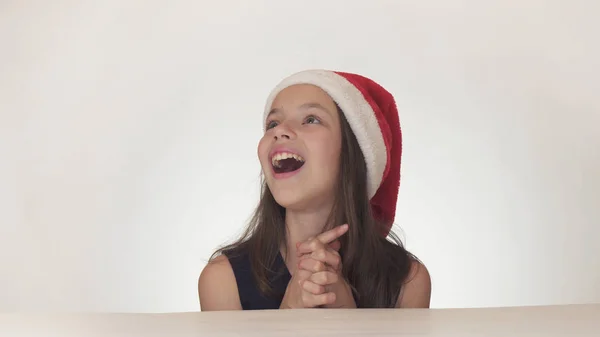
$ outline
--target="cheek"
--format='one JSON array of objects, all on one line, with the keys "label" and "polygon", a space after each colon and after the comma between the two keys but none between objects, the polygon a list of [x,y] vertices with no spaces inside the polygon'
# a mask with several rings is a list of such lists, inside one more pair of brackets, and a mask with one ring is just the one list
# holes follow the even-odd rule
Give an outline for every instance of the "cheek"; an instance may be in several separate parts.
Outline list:
[{"label": "cheek", "polygon": [[328,149],[329,163],[331,172],[335,179],[339,173],[339,169],[341,150],[341,140],[337,138],[332,139],[327,148]]},{"label": "cheek", "polygon": [[263,137],[259,142],[257,148],[257,155],[260,162],[263,167],[268,160],[269,143],[265,137]]},{"label": "cheek", "polygon": [[341,148],[341,144],[338,140],[334,138],[328,137],[328,138],[319,140],[319,142],[316,142],[313,146],[318,152],[319,162],[320,162],[319,166],[327,167],[328,171],[333,174],[337,173]]},{"label": "cheek", "polygon": [[337,134],[333,134],[326,138],[328,139],[322,139],[322,144],[325,144],[324,148],[327,152],[327,155],[331,156],[331,160],[333,161],[337,161],[340,155],[341,149],[341,136]]}]

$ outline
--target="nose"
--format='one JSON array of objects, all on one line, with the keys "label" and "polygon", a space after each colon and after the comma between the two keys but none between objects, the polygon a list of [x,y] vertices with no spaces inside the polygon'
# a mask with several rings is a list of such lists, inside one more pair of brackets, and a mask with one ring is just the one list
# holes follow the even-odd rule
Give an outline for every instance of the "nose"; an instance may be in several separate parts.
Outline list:
[{"label": "nose", "polygon": [[285,124],[283,123],[275,127],[274,137],[276,141],[277,140],[288,139],[286,140],[294,139],[296,136],[295,132],[289,127]]}]

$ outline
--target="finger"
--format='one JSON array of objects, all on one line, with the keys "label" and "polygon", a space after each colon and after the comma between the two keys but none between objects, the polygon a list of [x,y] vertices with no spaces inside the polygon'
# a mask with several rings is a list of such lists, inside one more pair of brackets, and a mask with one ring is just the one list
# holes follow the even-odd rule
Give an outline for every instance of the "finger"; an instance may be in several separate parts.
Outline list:
[{"label": "finger", "polygon": [[322,249],[326,246],[317,239],[312,239],[314,240],[304,242],[300,244],[297,248],[297,255],[300,256],[304,254],[309,254],[317,250]]},{"label": "finger", "polygon": [[325,287],[317,284],[308,280],[305,280],[302,284],[302,288],[306,291],[314,295],[319,295],[325,293]]},{"label": "finger", "polygon": [[341,249],[341,244],[339,240],[336,240],[329,244],[329,246],[330,248],[336,251],[339,251],[340,247]]},{"label": "finger", "polygon": [[317,307],[319,306],[332,304],[336,301],[336,296],[334,292],[329,292],[317,295],[312,294],[308,292],[303,292],[302,299],[303,303],[305,307]]},{"label": "finger", "polygon": [[303,253],[305,254],[300,254],[300,256],[298,256],[298,260],[299,262],[305,259],[310,259],[311,257],[311,253]]},{"label": "finger", "polygon": [[[298,270],[302,270],[307,271],[311,273],[317,272],[322,270],[314,269],[313,268],[313,267],[306,265],[300,265],[301,261],[306,260],[314,260],[311,256],[311,254],[305,254],[300,257],[299,256],[298,265]],[[337,273],[342,267],[341,259],[340,262],[334,267],[330,265],[326,264],[324,264],[324,269],[321,271],[328,271],[335,272]]]},{"label": "finger", "polygon": [[294,273],[294,277],[300,286],[302,286],[302,282],[305,280],[309,279],[310,277],[313,273],[309,271],[301,269],[299,269]]},{"label": "finger", "polygon": [[297,251],[297,255],[300,260],[307,258],[314,258],[325,263],[327,263],[338,268],[341,259],[338,250],[334,249],[329,246],[323,246],[317,243],[312,247],[309,246],[308,248],[304,247]]},{"label": "finger", "polygon": [[333,284],[337,282],[338,280],[338,276],[336,273],[329,271],[325,271],[321,272],[314,273],[310,276],[309,280],[312,282],[323,286]]},{"label": "finger", "polygon": [[336,227],[317,236],[317,239],[324,244],[328,244],[332,242],[347,232],[348,228],[348,224],[346,224]]},{"label": "finger", "polygon": [[335,251],[331,249],[320,249],[310,254],[310,258],[323,263],[331,267],[336,270],[340,267],[341,263],[341,258],[339,254]]},{"label": "finger", "polygon": [[[304,243],[302,242],[297,242],[296,245],[296,249],[298,249],[300,244]],[[306,242],[310,241],[314,239],[314,237],[310,237],[304,242]]]},{"label": "finger", "polygon": [[327,270],[325,263],[321,261],[319,261],[309,257],[309,258],[300,259],[299,263],[298,264],[298,268],[301,269],[309,271],[313,273],[319,272]]},{"label": "finger", "polygon": [[346,233],[348,229],[348,225],[346,224],[334,228],[321,234],[312,240],[308,240],[297,245],[297,254],[299,255],[311,252],[322,247],[324,245],[326,245],[332,242],[342,235]]}]

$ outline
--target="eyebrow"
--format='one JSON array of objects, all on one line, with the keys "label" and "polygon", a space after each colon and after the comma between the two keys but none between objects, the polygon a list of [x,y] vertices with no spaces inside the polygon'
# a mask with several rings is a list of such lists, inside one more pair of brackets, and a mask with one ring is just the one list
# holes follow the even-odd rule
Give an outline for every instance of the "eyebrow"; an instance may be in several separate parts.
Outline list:
[{"label": "eyebrow", "polygon": [[[331,115],[331,111],[320,104],[315,102],[311,102],[309,103],[305,103],[301,105],[300,105],[299,109],[306,110],[314,108],[319,109]],[[270,116],[273,114],[282,112],[281,109],[275,108],[269,112],[268,116]]]}]

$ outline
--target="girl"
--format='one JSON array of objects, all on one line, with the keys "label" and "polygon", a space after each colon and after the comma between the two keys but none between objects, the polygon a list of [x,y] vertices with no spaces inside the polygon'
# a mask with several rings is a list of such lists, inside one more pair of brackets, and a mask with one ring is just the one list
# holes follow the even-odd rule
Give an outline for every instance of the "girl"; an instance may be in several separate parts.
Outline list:
[{"label": "girl", "polygon": [[426,267],[404,248],[391,229],[395,214],[399,186],[402,140],[396,104],[392,95],[375,82],[360,75],[322,70],[309,70],[294,74],[282,81],[268,97],[264,117],[264,134],[257,147],[264,180],[261,199],[248,228],[238,241],[215,252],[199,277],[198,286],[201,311],[294,308],[391,308],[410,307],[429,308],[431,281]]}]

